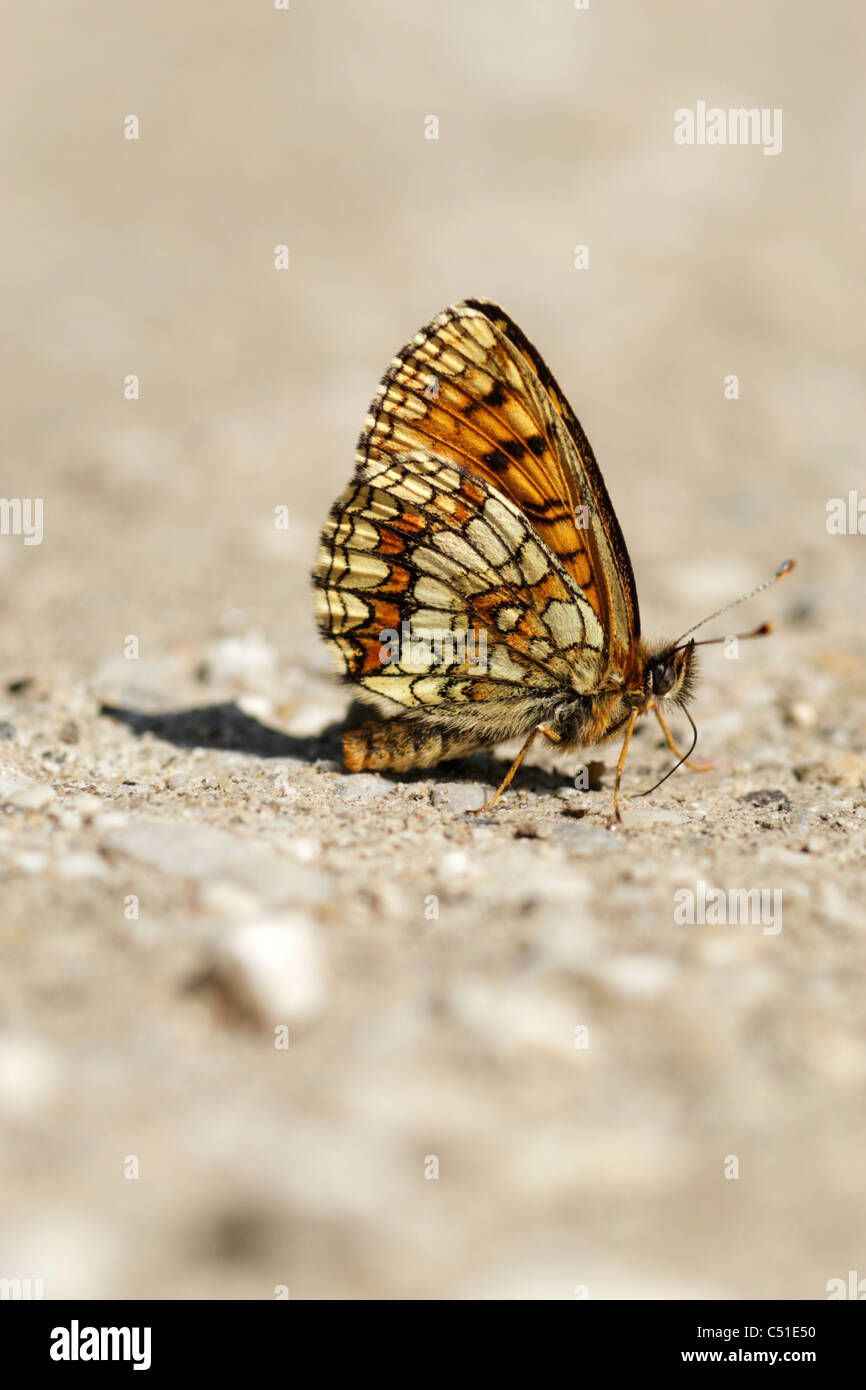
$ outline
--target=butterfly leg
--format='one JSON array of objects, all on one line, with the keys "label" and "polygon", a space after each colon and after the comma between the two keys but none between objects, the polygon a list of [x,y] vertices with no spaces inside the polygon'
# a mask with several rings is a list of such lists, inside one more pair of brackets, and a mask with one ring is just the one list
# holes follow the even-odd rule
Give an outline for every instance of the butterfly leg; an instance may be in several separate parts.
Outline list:
[{"label": "butterfly leg", "polygon": [[[657,704],[653,704],[653,709],[664,733],[668,746],[677,758],[682,759],[682,755],[676,744],[664,718]],[[713,762],[698,763],[685,759],[685,765],[694,770],[701,771],[708,771],[713,769]]]},{"label": "butterfly leg", "polygon": [[622,817],[620,809],[620,788],[622,776],[628,750],[637,718],[640,711],[636,707],[632,712],[628,723],[620,756],[617,764],[614,795],[614,817],[617,822],[622,822]]},{"label": "butterfly leg", "polygon": [[530,732],[521,749],[504,779],[491,798],[478,808],[472,808],[471,813],[475,814],[486,811],[496,803],[504,791],[509,785],[523,760],[539,730],[536,728]]}]

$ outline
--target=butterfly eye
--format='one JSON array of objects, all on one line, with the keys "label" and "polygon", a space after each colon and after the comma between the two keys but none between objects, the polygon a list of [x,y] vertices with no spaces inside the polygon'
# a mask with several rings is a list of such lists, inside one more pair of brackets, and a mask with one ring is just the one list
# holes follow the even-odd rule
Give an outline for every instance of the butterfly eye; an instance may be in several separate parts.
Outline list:
[{"label": "butterfly eye", "polygon": [[662,697],[668,694],[676,683],[676,672],[672,661],[660,660],[651,663],[650,670],[653,694]]}]

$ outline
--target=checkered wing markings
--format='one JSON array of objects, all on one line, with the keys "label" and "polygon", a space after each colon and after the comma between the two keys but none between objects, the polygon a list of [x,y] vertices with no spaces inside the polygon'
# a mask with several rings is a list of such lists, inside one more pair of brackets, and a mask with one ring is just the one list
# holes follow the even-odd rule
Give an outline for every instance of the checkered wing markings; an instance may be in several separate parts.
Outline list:
[{"label": "checkered wing markings", "polygon": [[516,505],[569,574],[597,615],[605,632],[610,665],[624,669],[641,627],[632,569],[623,537],[589,444],[566,399],[536,350],[504,311],[487,301],[469,300],[444,310],[397,355],[379,388],[359,444],[359,464],[419,450],[433,452],[465,467],[472,476],[485,478]]},{"label": "checkered wing markings", "polygon": [[[469,702],[497,702],[594,690],[600,679],[604,634],[595,612],[557,560],[511,502],[482,480],[430,453],[415,451],[412,456],[368,462],[339,500],[323,534],[315,571],[319,624],[347,676],[368,691],[411,709],[463,707]],[[467,648],[400,652],[401,661],[381,662],[384,629],[399,630],[408,621],[413,635],[451,632],[471,634]],[[486,673],[472,675],[481,631],[486,635]]]}]

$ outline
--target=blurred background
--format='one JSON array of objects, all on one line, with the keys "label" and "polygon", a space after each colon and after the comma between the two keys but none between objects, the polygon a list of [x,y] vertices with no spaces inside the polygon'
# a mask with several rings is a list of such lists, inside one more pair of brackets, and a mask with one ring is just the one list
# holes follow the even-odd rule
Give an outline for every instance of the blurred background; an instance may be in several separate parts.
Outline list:
[{"label": "blurred background", "polygon": [[[4,18],[3,496],[44,498],[43,545],[0,538],[0,656],[4,680],[34,679],[47,721],[66,701],[93,742],[89,792],[100,794],[101,729],[95,701],[130,693],[123,638],[138,635],[143,663],[133,699],[141,709],[183,706],[178,686],[228,633],[278,653],[288,690],[284,726],[302,735],[311,695],[336,717],[344,705],[313,629],[308,581],[319,525],[348,478],[367,404],[394,351],[446,304],[471,295],[497,299],[539,347],[590,436],[632,555],[647,634],[672,635],[797,555],[798,584],[756,614],[800,624],[794,684],[808,693],[816,642],[827,670],[844,674],[850,739],[862,736],[864,537],[827,535],[826,501],[864,487],[866,284],[863,267],[866,16],[856,3],[594,0],[582,11],[569,0],[295,1],[283,12],[267,0],[87,0],[75,6],[13,0]],[[436,1064],[379,1090],[384,1034],[348,1093],[334,1080],[363,1036],[366,1001],[343,995],[343,1020],[279,1124],[270,1116],[278,1081],[252,1077],[250,1044],[204,1021],[147,1052],[163,1003],[159,965],[118,961],[123,1019],[99,988],[106,886],[70,874],[57,885],[50,842],[38,873],[6,863],[4,931],[27,990],[5,988],[6,1070],[25,1117],[7,1140],[7,1271],[50,1275],[56,1294],[268,1297],[287,1261],[268,1244],[286,1221],[295,1290],[318,1296],[543,1296],[587,1282],[552,1236],[565,1211],[583,1229],[563,1175],[544,1180],[545,1165],[577,1163],[564,1134],[550,1134],[483,1204],[498,1151],[539,1118],[495,1115],[447,1218],[380,1224],[407,1129],[395,1120],[424,1084],[469,1126],[477,1100],[459,1081],[474,1052],[446,1045]],[[835,1133],[805,1190],[795,1184],[773,1217],[756,1273],[729,1250],[708,1271],[702,1257],[729,1218],[699,1183],[679,1206],[669,1176],[689,1182],[682,1149],[646,1139],[639,1096],[618,1071],[636,1127],[624,1134],[596,1119],[595,1176],[581,1186],[578,1207],[598,1205],[595,1290],[639,1296],[815,1295],[857,1255],[845,1242],[861,1130]],[[782,109],[783,151],[674,144],[674,111],[697,104]],[[119,1128],[116,1148],[160,1153],[158,1193],[106,1197],[99,1131],[136,1090],[142,1133]],[[796,1102],[795,1067],[785,1104],[803,1104],[786,1137],[794,1147],[825,1122],[820,1103]],[[608,1249],[604,1224],[624,1193],[649,1205]],[[206,921],[202,902],[163,890],[163,924]],[[349,991],[353,949],[373,976],[399,968],[359,937],[340,968]],[[677,1124],[687,1132],[706,1099],[693,1077],[677,1095]],[[291,1136],[309,1165],[286,1198],[279,1160]],[[209,1140],[171,1147],[187,1111],[209,1115]],[[743,1239],[773,1197],[776,1155],[739,1231]],[[792,649],[766,643],[760,658],[781,682],[791,677]],[[183,1057],[176,1095],[150,1090],[152,1070],[171,1074],[175,1048]],[[364,931],[384,930],[400,907],[370,900]],[[784,1232],[812,1221],[824,1264]],[[213,1188],[190,1235],[182,1215],[200,1185]],[[855,1044],[839,1064],[852,1087],[864,1074]],[[60,1056],[75,1037],[80,1065],[68,1076]],[[771,1067],[752,1111],[757,1117],[778,1076]],[[380,1122],[392,1137],[386,1162],[372,1137]],[[652,1255],[666,1231],[677,1249],[669,1262]],[[274,530],[274,508],[289,508],[289,530]],[[716,697],[735,679],[719,660]],[[250,1151],[237,1152],[228,1136],[245,1128]],[[288,246],[289,269],[275,270],[276,246]],[[139,399],[123,396],[128,375],[139,377]],[[589,267],[575,269],[575,247],[588,247]],[[127,117],[138,117],[139,139],[124,138]],[[729,375],[739,377],[739,399],[725,399]]]},{"label": "blurred background", "polygon": [[[7,12],[5,494],[46,498],[45,547],[3,552],[5,601],[24,621],[0,635],[4,651],[42,653],[46,621],[56,621],[62,654],[93,658],[124,612],[153,614],[163,638],[185,635],[202,599],[254,609],[290,643],[310,632],[304,584],[322,515],[351,472],[354,443],[374,388],[394,351],[448,302],[482,294],[500,301],[535,342],[564,387],[593,442],[628,541],[642,594],[659,585],[659,607],[645,605],[648,628],[696,616],[684,576],[724,557],[732,573],[713,576],[713,598],[808,546],[825,559],[809,568],[811,590],[854,559],[855,546],[826,539],[824,501],[862,483],[864,314],[860,310],[864,178],[862,58],[865,20],[858,5],[667,3],[661,12],[621,0],[576,10],[569,0],[420,4],[265,3],[83,4],[68,13],[38,0]],[[675,145],[672,113],[697,104],[783,108],[783,150]],[[290,553],[273,545],[272,507],[285,503],[293,514]],[[124,377],[139,375],[140,400],[124,400]],[[290,270],[274,270],[275,245],[289,246]],[[48,554],[72,581],[59,586],[48,575]],[[140,140],[124,139],[124,118],[139,116]],[[589,270],[574,269],[574,246],[589,247]],[[724,399],[724,378],[737,374],[739,401]],[[439,118],[439,140],[425,139],[427,116]]]}]

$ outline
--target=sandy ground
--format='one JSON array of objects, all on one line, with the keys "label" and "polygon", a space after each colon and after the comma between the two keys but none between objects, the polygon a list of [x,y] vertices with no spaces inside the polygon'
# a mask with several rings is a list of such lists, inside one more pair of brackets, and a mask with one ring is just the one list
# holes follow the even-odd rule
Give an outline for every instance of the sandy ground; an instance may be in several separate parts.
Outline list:
[{"label": "sandy ground", "polygon": [[[370,4],[89,4],[11,6],[5,288],[3,497],[44,499],[43,543],[0,535],[0,1277],[42,1279],[46,1297],[537,1298],[826,1297],[827,1281],[866,1269],[864,1199],[866,744],[865,536],[827,534],[827,501],[864,487],[863,20],[856,4],[591,3]],[[647,634],[673,636],[795,555],[796,574],[740,611],[734,631],[773,618],[772,639],[705,652],[695,714],[712,773],[680,772],[610,828],[613,748],[594,791],[574,791],[575,759],[535,754],[496,813],[466,816],[506,769],[509,749],[406,779],[343,773],[338,732],[349,703],[314,632],[307,578],[320,521],[351,472],[354,441],[375,384],[399,344],[449,301],[480,293],[500,300],[541,348],[591,437],[633,556]],[[700,101],[783,109],[784,149],[677,147],[672,112]],[[771,926],[679,923],[677,892],[763,889],[780,908]],[[671,764],[654,727],[634,742],[626,789],[642,791]],[[139,115],[140,140],[122,138],[126,115]],[[590,269],[574,270],[575,245],[590,247]],[[272,267],[279,243],[291,250],[287,273]],[[127,375],[140,377],[140,399],[123,399]]]}]

